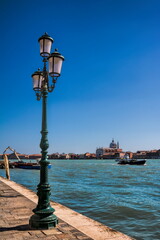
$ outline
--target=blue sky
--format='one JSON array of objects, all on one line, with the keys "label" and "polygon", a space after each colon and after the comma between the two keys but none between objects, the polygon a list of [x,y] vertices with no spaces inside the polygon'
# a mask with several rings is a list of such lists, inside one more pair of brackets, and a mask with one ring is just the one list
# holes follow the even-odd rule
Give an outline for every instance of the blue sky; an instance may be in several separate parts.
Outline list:
[{"label": "blue sky", "polygon": [[160,0],[71,0],[61,0],[57,1],[51,0],[0,0],[0,6],[1,12],[0,16],[1,28],[0,48],[1,58],[1,86],[0,103],[1,115],[0,122],[1,130],[0,153],[9,145],[21,153],[40,153],[39,147],[41,124],[41,102],[36,101],[35,94],[32,88],[32,82],[31,75],[38,67],[43,68],[42,60],[39,54],[38,38],[46,32],[55,39],[52,49],[57,48],[61,54],[65,56],[65,60],[62,70],[62,74],[58,81],[54,92],[50,93],[48,99],[48,107],[49,153],[58,152],[71,152],[80,153],[89,151],[94,152],[98,146],[107,147],[113,138],[120,143],[121,148],[132,151],[141,150],[160,149],[160,143],[160,57]]}]

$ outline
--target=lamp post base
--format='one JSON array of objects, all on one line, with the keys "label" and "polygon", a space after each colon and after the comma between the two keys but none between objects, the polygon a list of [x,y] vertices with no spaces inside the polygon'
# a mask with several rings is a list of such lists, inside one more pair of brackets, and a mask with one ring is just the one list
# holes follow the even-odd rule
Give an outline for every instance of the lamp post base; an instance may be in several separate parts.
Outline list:
[{"label": "lamp post base", "polygon": [[57,223],[58,225],[58,220],[56,216],[56,215],[53,214],[49,216],[43,216],[43,217],[36,214],[35,214],[33,215],[32,215],[29,221],[29,225],[31,229],[50,229],[56,227]]}]

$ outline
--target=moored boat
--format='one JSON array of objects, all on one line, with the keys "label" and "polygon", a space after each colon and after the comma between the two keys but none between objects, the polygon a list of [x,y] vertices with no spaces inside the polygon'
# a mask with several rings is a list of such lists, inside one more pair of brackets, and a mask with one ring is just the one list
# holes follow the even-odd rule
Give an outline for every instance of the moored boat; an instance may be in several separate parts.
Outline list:
[{"label": "moored boat", "polygon": [[[35,169],[40,170],[41,166],[39,162],[40,159],[37,159],[37,162],[25,162],[20,159],[16,151],[9,146],[10,147],[7,147],[3,153],[4,155],[5,153],[8,149],[12,151],[15,155],[16,156],[18,161],[17,162],[13,162],[9,161],[9,167],[11,168],[15,168],[30,169]],[[4,168],[4,162],[2,165],[0,162],[0,168]],[[51,168],[51,164],[48,164],[48,168],[50,169]]]},{"label": "moored boat", "polygon": [[15,162],[12,164],[16,167],[15,168],[30,169],[35,169],[39,170],[40,168],[40,164],[36,163],[33,163],[29,162],[29,163],[21,161],[17,161],[19,162]]},{"label": "moored boat", "polygon": [[[39,163],[28,162],[27,164],[27,162],[19,161],[18,162],[14,162],[13,164],[15,167],[16,168],[27,169],[31,169],[40,170],[40,166],[41,167]],[[51,164],[50,165],[49,163],[48,168],[51,168]]]}]

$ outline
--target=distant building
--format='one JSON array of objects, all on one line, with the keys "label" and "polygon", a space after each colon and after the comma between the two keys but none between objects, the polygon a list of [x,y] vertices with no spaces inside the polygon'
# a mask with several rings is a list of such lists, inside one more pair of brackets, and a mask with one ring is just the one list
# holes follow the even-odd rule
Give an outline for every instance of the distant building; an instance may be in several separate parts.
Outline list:
[{"label": "distant building", "polygon": [[111,140],[113,141],[109,144],[109,148],[105,148],[101,147],[96,149],[96,157],[98,158],[107,159],[118,158],[123,156],[125,154],[121,151],[123,150],[119,148],[119,142],[117,142],[117,145],[114,141],[114,139]]},{"label": "distant building", "polygon": [[[21,159],[28,159],[29,157],[29,155],[17,153],[18,157]],[[17,157],[15,153],[10,153],[12,154],[8,154],[8,159],[17,159]]]},{"label": "distant building", "polygon": [[67,154],[63,153],[59,155],[59,159],[66,159]]},{"label": "distant building", "polygon": [[97,148],[96,151],[96,156],[97,158],[101,158],[103,156],[104,152],[104,148]]},{"label": "distant building", "polygon": [[93,153],[90,153],[88,152],[84,154],[84,158],[87,159],[95,159],[96,157],[97,156]]},{"label": "distant building", "polygon": [[53,153],[47,156],[49,157],[47,158],[52,159],[59,159],[60,155],[59,153]]},{"label": "distant building", "polygon": [[133,153],[133,158],[138,159],[142,159],[146,158],[147,153],[149,153],[149,151],[144,150],[140,150],[135,153]]},{"label": "distant building", "polygon": [[135,153],[133,153],[133,158],[140,159],[160,159],[160,150],[149,150],[151,151],[147,150],[149,151],[144,150],[140,150]]},{"label": "distant building", "polygon": [[41,156],[43,155],[39,154],[31,154],[30,156],[29,154],[29,159],[41,159]]},{"label": "distant building", "polygon": [[160,159],[160,150],[153,150],[149,151],[146,155],[146,158],[151,159]]},{"label": "distant building", "polygon": [[77,159],[78,158],[77,154],[73,153],[69,153],[70,157],[70,159]]}]

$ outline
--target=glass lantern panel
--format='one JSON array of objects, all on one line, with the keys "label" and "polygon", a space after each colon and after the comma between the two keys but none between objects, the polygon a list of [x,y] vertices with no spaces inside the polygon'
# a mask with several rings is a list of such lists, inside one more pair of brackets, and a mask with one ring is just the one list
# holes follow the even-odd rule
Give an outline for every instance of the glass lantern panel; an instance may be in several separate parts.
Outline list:
[{"label": "glass lantern panel", "polygon": [[55,56],[54,61],[54,72],[60,74],[61,72],[62,64],[63,60],[60,58],[56,58]]},{"label": "glass lantern panel", "polygon": [[60,75],[62,66],[63,59],[58,57],[52,57],[50,58],[49,59],[49,72],[50,76],[54,77],[55,75],[55,77]]},{"label": "glass lantern panel", "polygon": [[41,88],[42,82],[42,76],[37,74],[38,75],[33,75],[32,79],[33,77],[33,89],[38,90],[42,89]]},{"label": "glass lantern panel", "polygon": [[52,43],[53,42],[49,39],[44,39],[46,38],[40,40],[40,55],[44,57],[48,57],[50,54]]},{"label": "glass lantern panel", "polygon": [[43,39],[42,39],[39,41],[40,45],[40,55],[42,55],[43,51]]},{"label": "glass lantern panel", "polygon": [[49,60],[49,72],[50,76],[53,68],[52,66],[53,64],[53,57],[50,57]]}]

